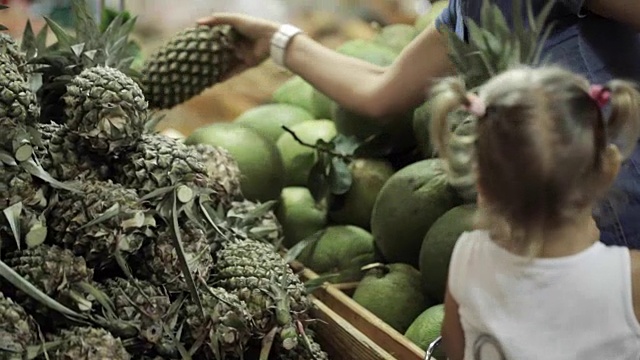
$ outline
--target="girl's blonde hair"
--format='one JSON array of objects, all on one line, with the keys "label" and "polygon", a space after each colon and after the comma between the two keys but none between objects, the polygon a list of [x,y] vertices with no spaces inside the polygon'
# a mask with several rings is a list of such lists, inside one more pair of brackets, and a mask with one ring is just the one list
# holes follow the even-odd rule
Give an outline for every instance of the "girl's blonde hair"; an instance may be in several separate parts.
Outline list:
[{"label": "girl's blonde hair", "polygon": [[[640,94],[632,83],[615,79],[604,86],[610,92],[609,115],[605,120],[601,106],[589,93],[590,85],[586,79],[566,70],[556,67],[535,68],[521,67],[504,72],[482,86],[478,95],[486,107],[486,111],[476,119],[473,137],[474,166],[477,171],[477,184],[486,203],[478,214],[480,224],[490,230],[495,241],[504,242],[525,254],[536,255],[542,246],[541,237],[533,232],[555,228],[573,219],[585,210],[591,208],[596,200],[605,194],[610,184],[612,170],[619,162],[617,148],[624,159],[631,154],[640,136]],[[470,105],[470,97],[463,81],[456,77],[442,79],[432,90],[432,120],[430,126],[430,135],[437,153],[446,161],[450,159],[449,143],[461,141],[452,132],[447,120],[451,112]]]}]

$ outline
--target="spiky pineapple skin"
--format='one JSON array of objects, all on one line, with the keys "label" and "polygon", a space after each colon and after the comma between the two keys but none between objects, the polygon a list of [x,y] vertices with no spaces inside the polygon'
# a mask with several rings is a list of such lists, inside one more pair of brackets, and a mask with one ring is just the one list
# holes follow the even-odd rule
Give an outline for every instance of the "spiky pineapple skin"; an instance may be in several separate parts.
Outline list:
[{"label": "spiky pineapple skin", "polygon": [[28,346],[33,345],[37,339],[37,325],[34,319],[26,312],[24,308],[0,292],[0,334],[2,334],[2,350],[9,350],[15,354],[15,356],[7,355],[9,360],[18,359],[22,359],[26,351]]},{"label": "spiky pineapple skin", "polygon": [[25,66],[27,61],[26,56],[20,49],[20,47],[13,37],[3,32],[0,32],[0,54],[6,54],[10,59],[12,64],[20,70]]},{"label": "spiky pineapple skin", "polygon": [[6,54],[0,54],[0,66],[3,70],[0,76],[0,119],[7,118],[19,125],[33,125],[38,121],[40,110],[35,95],[31,90],[19,70],[13,59]]},{"label": "spiky pineapple skin", "polygon": [[[86,181],[81,184],[80,193],[65,191],[60,191],[50,205],[50,238],[56,244],[72,250],[76,255],[83,256],[89,265],[94,267],[110,264],[117,251],[125,255],[134,254],[141,248],[145,240],[151,235],[151,225],[147,222],[150,218],[149,210],[144,207],[135,191],[109,181]],[[116,205],[119,213],[103,222],[87,226],[92,221],[97,219]]]},{"label": "spiky pineapple skin", "polygon": [[115,181],[129,188],[136,189],[142,197],[157,189],[182,184],[215,191],[215,199],[218,203],[228,205],[232,201],[232,197],[226,192],[222,185],[212,179],[202,156],[197,151],[178,141],[160,134],[143,134],[141,138],[126,156],[122,156],[113,166],[113,177]]},{"label": "spiky pineapple skin", "polygon": [[280,346],[276,346],[275,350],[276,354],[275,358],[278,360],[329,360],[328,354],[322,350],[321,346],[310,336],[306,337],[309,342],[310,347],[307,349],[303,340],[299,341],[297,346],[294,349],[288,350],[285,349]]},{"label": "spiky pineapple skin", "polygon": [[109,176],[109,167],[105,165],[105,160],[89,152],[86,145],[81,137],[63,125],[55,123],[38,123],[37,127],[40,138],[39,145],[35,150],[37,156],[43,168],[56,179],[60,181],[79,180],[106,180]]},{"label": "spiky pineapple skin", "polygon": [[[173,240],[173,234],[171,228],[165,228],[158,236],[145,245],[139,255],[139,265],[137,275],[150,281],[154,284],[164,286],[170,292],[190,291],[183,274],[180,261]],[[194,278],[203,279],[208,279],[213,267],[213,257],[210,250],[211,246],[206,234],[202,228],[189,221],[180,225],[181,239],[184,253]]]},{"label": "spiky pineapple skin", "polygon": [[[21,243],[31,245],[30,240],[32,232],[43,232],[42,239],[38,239],[40,242],[46,238],[47,230],[47,222],[45,214],[45,210],[48,203],[49,187],[39,183],[34,177],[19,166],[10,166],[0,163],[0,211],[4,211],[11,206],[20,206],[21,210],[18,214],[20,237]],[[0,250],[5,250],[15,249],[18,245],[13,241],[9,240],[14,238],[11,223],[7,221],[7,216],[0,216],[0,236],[8,241],[3,241],[0,246]]]},{"label": "spiky pineapple skin", "polygon": [[[276,216],[274,211],[271,209],[264,214],[253,219],[250,223],[245,226],[249,229],[245,230],[250,232],[252,237],[276,245],[282,241],[284,235],[282,227]],[[263,204],[244,199],[245,200],[232,202],[231,207],[227,214],[228,218],[235,218],[239,221],[243,221],[242,219],[253,215],[256,210],[265,204]]]},{"label": "spiky pineapple skin", "polygon": [[[249,239],[241,239],[227,242],[216,254],[216,270],[213,279],[213,283],[235,294],[246,303],[260,331],[265,332],[282,321],[278,318],[281,312],[289,313],[288,317],[293,314],[302,317],[310,310],[311,304],[303,284],[293,271],[271,244]],[[274,293],[273,288],[282,288],[283,294]],[[281,309],[282,302],[287,303],[287,308]]]},{"label": "spiky pineapple skin", "polygon": [[[35,248],[19,250],[5,254],[3,261],[26,280],[42,291],[62,304],[74,309],[79,308],[70,295],[75,285],[90,282],[93,276],[93,270],[87,267],[84,259],[76,256],[70,251],[56,246],[41,245]],[[41,305],[27,295],[15,289],[12,285],[2,282],[2,291],[21,305],[31,312],[41,312],[46,314],[49,310],[43,309]]]},{"label": "spiky pineapple skin", "polygon": [[198,26],[186,29],[173,36],[168,42],[149,57],[143,68],[141,82],[147,99],[151,108],[166,109],[182,103],[199,94],[207,88],[219,82],[222,78],[237,62],[234,50],[235,43],[238,36],[235,30],[227,25],[210,27],[206,26]]},{"label": "spiky pineapple skin", "polygon": [[[151,344],[157,344],[162,338],[163,334],[164,316],[168,313],[172,301],[163,289],[146,281],[135,279],[112,278],[106,280],[99,285],[99,289],[103,291],[112,301],[117,319],[111,320],[108,326],[112,333],[129,338],[138,337]],[[122,325],[122,321],[126,322],[127,326]]]},{"label": "spiky pineapple skin", "polygon": [[226,149],[206,144],[197,144],[192,146],[204,157],[204,161],[209,175],[215,182],[221,184],[230,197],[239,199],[242,198],[241,185],[241,173],[237,163]]},{"label": "spiky pineapple skin", "polygon": [[62,330],[54,339],[63,342],[55,351],[49,351],[48,354],[51,360],[96,360],[100,359],[119,360],[130,360],[131,356],[126,350],[120,339],[115,337],[104,329],[85,327],[76,327],[69,330]]},{"label": "spiky pineapple skin", "polygon": [[103,66],[95,66],[84,70],[70,81],[63,99],[65,103],[66,126],[87,141],[90,148],[97,153],[109,154],[121,151],[132,145],[137,141],[144,130],[144,126],[147,120],[147,103],[139,86],[129,77],[117,69]]},{"label": "spiky pineapple skin", "polygon": [[[235,295],[221,288],[212,287],[201,290],[201,300],[205,316],[202,316],[196,304],[189,302],[183,309],[181,315],[186,324],[183,339],[190,347],[199,339],[213,339],[218,340],[211,345],[217,348],[222,355],[222,359],[239,357],[243,354],[252,335],[251,331],[253,326],[252,321],[246,304]],[[213,355],[206,345],[200,349],[199,358],[214,359]]]}]

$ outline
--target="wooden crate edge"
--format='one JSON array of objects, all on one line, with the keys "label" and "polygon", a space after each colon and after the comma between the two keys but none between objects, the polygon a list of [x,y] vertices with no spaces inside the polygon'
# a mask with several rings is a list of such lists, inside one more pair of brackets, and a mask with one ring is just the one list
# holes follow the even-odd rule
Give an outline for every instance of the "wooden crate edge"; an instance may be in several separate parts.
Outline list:
[{"label": "wooden crate edge", "polygon": [[316,324],[316,333],[317,339],[330,356],[331,360],[391,360],[396,358],[353,326],[350,322],[343,318],[318,299],[312,296],[314,307],[314,318],[318,320]]},{"label": "wooden crate edge", "polygon": [[[423,360],[425,356],[425,352],[420,348],[394,329],[357,303],[353,299],[331,284],[327,283],[314,292],[313,296],[330,309],[349,323],[356,329],[370,339],[373,343],[377,344],[393,357],[392,358],[405,360]],[[317,278],[317,274],[300,263],[294,261],[291,265],[300,275],[303,280],[311,280]]]}]

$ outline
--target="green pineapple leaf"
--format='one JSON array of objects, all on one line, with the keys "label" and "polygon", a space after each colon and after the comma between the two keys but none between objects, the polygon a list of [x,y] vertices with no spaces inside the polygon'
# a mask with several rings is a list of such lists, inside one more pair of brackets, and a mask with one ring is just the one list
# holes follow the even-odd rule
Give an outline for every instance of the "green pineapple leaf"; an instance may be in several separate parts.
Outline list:
[{"label": "green pineapple leaf", "polygon": [[525,12],[527,26],[523,17],[523,5],[522,0],[514,0],[512,16],[512,29],[498,6],[489,1],[485,0],[482,5],[480,22],[476,23],[471,19],[464,20],[469,34],[467,43],[450,29],[446,28],[442,29],[448,39],[449,56],[457,71],[465,80],[469,88],[476,88],[497,74],[519,64],[528,65],[537,65],[540,61],[542,46],[552,31],[552,25],[547,23],[548,17],[555,2],[548,2],[536,17],[530,0],[526,0]]},{"label": "green pineapple leaf", "polygon": [[71,8],[74,15],[75,35],[80,41],[87,43],[87,47],[92,48],[99,46],[99,41],[101,34],[97,23],[88,7],[88,2],[85,0],[72,0]]},{"label": "green pineapple leaf", "polygon": [[55,45],[56,48],[60,48],[65,49],[70,48],[75,43],[75,39],[61,26],[53,20],[47,17],[43,17],[47,25],[55,35],[57,42]]},{"label": "green pineapple leaf", "polygon": [[37,301],[51,309],[60,313],[75,321],[82,322],[87,322],[88,318],[87,317],[72,310],[66,307],[47,295],[28,281],[23,277],[17,273],[10,267],[0,260],[0,276],[17,288]]},{"label": "green pineapple leaf", "polygon": [[23,206],[22,202],[18,202],[4,209],[3,213],[8,222],[15,240],[18,250],[22,249],[21,248],[21,237],[20,216],[22,212]]}]

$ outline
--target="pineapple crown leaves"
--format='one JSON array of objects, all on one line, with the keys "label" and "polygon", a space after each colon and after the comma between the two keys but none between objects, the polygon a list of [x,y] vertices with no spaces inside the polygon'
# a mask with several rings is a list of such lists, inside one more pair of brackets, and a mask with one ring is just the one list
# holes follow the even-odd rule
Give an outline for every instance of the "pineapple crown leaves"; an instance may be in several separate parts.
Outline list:
[{"label": "pineapple crown leaves", "polygon": [[[136,18],[122,13],[116,15],[103,30],[95,20],[88,8],[86,1],[82,0],[72,0],[72,7],[75,23],[75,27],[73,35],[60,25],[48,17],[43,17],[56,38],[56,43],[49,47],[46,52],[41,52],[34,61],[37,64],[41,64],[44,58],[51,56],[62,56],[68,58],[73,65],[85,67],[89,67],[101,65],[115,68],[129,75],[136,74],[130,68],[139,49],[137,45],[128,38],[135,25]],[[39,44],[28,41],[25,50],[28,52],[33,51],[34,44]]]},{"label": "pineapple crown leaves", "polygon": [[512,28],[510,28],[506,18],[498,6],[490,0],[483,0],[481,15],[479,24],[471,19],[466,19],[469,37],[467,42],[459,38],[457,34],[447,27],[441,29],[447,36],[449,51],[449,56],[457,71],[464,78],[469,88],[477,88],[497,74],[517,65],[536,65],[542,62],[541,55],[542,47],[552,30],[552,26],[547,26],[548,17],[555,3],[551,1],[546,4],[536,17],[530,0],[525,0],[528,27],[522,17],[522,0],[513,0]]}]

